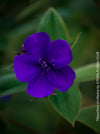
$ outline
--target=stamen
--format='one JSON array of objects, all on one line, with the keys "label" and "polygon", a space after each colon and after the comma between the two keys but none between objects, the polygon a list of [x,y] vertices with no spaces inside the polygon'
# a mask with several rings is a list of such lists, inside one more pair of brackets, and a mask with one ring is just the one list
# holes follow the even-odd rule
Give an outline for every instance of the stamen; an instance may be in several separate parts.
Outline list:
[{"label": "stamen", "polygon": [[46,64],[43,66],[47,67],[49,65]]},{"label": "stamen", "polygon": [[45,70],[47,73],[51,70],[49,69],[53,69],[55,67],[54,60],[53,58],[51,61],[52,62],[43,60],[40,58],[39,61],[40,64],[43,69],[45,69]]},{"label": "stamen", "polygon": [[43,61],[44,64],[46,64],[46,61]]}]

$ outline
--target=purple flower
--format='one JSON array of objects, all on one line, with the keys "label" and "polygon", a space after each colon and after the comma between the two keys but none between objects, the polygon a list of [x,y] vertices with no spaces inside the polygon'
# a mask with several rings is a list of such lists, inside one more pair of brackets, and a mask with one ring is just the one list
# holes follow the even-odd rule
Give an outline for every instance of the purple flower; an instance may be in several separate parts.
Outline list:
[{"label": "purple flower", "polygon": [[24,44],[25,54],[16,56],[14,62],[14,68],[16,76],[21,82],[28,82],[27,92],[31,95],[38,98],[45,97],[50,95],[54,93],[56,87],[59,91],[66,92],[73,84],[76,77],[74,70],[67,64],[70,64],[73,59],[71,48],[67,41],[60,39],[51,42],[50,36],[46,33],[44,32],[40,32],[42,33],[36,33],[30,36],[26,39]]}]

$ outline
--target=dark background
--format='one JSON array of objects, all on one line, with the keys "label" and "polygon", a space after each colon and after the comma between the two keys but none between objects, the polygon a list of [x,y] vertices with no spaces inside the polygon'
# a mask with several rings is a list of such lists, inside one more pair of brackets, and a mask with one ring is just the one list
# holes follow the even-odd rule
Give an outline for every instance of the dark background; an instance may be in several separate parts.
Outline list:
[{"label": "dark background", "polygon": [[[40,0],[0,0],[0,61],[1,67],[8,65],[13,63],[14,58],[22,44],[23,44],[26,37],[34,33],[37,29],[39,24],[42,17],[49,7],[54,7],[58,12],[64,20],[68,30],[70,37],[71,38],[78,35],[79,32],[81,32],[81,35],[76,45],[73,49],[73,55],[74,59],[72,65],[75,68],[88,64],[96,62],[96,51],[99,51],[100,45],[100,0]],[[50,104],[46,99],[36,99],[30,96],[26,93],[20,93],[12,96],[9,100],[1,101],[0,103],[2,103],[0,113],[1,118],[0,119],[0,133],[3,134],[21,134],[19,133],[27,134],[31,133],[38,134],[95,134],[97,133],[92,130],[79,122],[77,122],[74,128],[65,120],[57,114]],[[95,81],[84,83],[79,85],[80,89],[85,96],[85,98],[83,101],[83,106],[85,106],[85,102],[88,102],[87,105],[94,104],[95,102]],[[91,94],[88,93],[90,90]]]}]

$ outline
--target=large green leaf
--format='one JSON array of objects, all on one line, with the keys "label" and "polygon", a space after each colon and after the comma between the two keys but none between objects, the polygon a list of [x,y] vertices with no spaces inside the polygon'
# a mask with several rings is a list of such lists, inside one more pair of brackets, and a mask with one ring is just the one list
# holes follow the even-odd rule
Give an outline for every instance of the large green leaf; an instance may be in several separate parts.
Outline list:
[{"label": "large green leaf", "polygon": [[[100,118],[99,121],[96,121],[97,111],[96,113],[97,107],[98,106],[92,106],[88,108],[84,108],[83,111],[82,109],[77,119],[78,121],[86,125],[92,129],[100,133]],[[100,110],[99,111],[100,113]]]},{"label": "large green leaf", "polygon": [[73,125],[74,125],[75,119],[76,121],[77,116],[79,113],[81,106],[81,95],[78,89],[74,86],[73,86],[66,92],[64,92],[64,93],[58,90],[56,91],[57,95],[52,95],[49,97],[50,101],[54,108],[59,114]]},{"label": "large green leaf", "polygon": [[55,9],[51,8],[46,12],[46,13],[43,18],[39,26],[38,32],[47,32],[50,36],[52,41],[53,41],[57,39],[61,39],[68,40],[68,35],[65,24],[64,23],[62,19],[59,15]]},{"label": "large green leaf", "polygon": [[[76,82],[82,82],[91,81],[96,79],[96,64],[94,63],[95,64],[90,64],[76,69],[75,71],[76,73]],[[100,73],[100,69],[99,67],[99,71]],[[99,64],[99,66],[100,66],[100,65]]]}]

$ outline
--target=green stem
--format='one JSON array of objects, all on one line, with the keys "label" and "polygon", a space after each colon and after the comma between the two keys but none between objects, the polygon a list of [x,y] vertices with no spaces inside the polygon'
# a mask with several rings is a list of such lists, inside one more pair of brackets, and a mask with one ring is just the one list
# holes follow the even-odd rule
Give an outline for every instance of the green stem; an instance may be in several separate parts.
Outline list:
[{"label": "green stem", "polygon": [[73,49],[73,48],[76,44],[78,41],[81,34],[81,32],[77,35],[76,39],[72,45],[71,49]]}]

